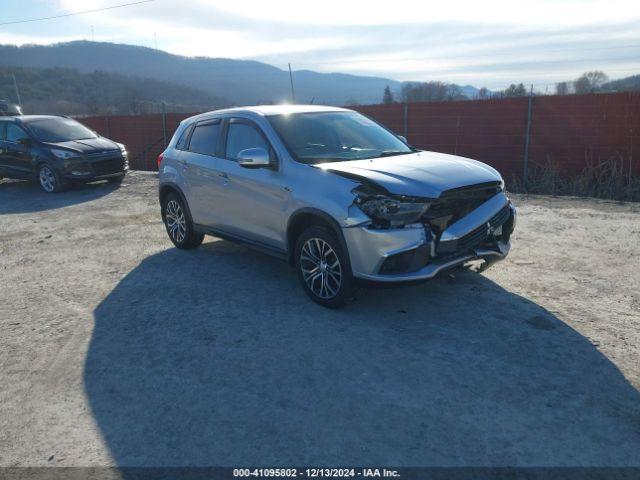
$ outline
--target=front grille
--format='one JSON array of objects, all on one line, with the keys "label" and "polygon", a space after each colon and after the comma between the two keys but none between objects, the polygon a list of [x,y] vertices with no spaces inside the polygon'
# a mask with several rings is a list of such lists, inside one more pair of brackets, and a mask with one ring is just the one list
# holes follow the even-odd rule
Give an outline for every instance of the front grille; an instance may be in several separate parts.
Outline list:
[{"label": "front grille", "polygon": [[500,182],[488,182],[449,190],[442,193],[438,199],[433,202],[423,218],[423,222],[429,223],[438,235],[450,225],[467,215],[501,191],[501,187]]},{"label": "front grille", "polygon": [[84,155],[91,160],[107,159],[121,156],[121,153],[119,149],[117,150],[112,150],[96,152],[88,153]]},{"label": "front grille", "polygon": [[125,164],[126,160],[121,156],[109,158],[95,161],[91,162],[96,175],[107,175],[121,172],[125,170]]},{"label": "front grille", "polygon": [[[490,235],[490,230],[493,230],[507,222],[511,214],[509,205],[507,205],[502,209],[487,222],[481,225],[475,229],[456,240],[440,243],[437,250],[438,254],[456,252],[463,252],[471,250],[485,241]],[[491,224],[489,229],[487,223]]]}]

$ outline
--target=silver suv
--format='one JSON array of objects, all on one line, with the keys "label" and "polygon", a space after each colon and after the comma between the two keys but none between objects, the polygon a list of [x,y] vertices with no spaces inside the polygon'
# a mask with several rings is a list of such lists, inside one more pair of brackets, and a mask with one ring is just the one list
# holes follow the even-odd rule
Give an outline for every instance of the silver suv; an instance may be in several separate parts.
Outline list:
[{"label": "silver suv", "polygon": [[245,243],[289,261],[293,265],[306,292],[315,302],[328,307],[340,307],[350,295],[355,279],[383,282],[398,282],[428,279],[446,269],[472,263],[488,265],[507,255],[517,212],[504,192],[504,182],[497,170],[477,161],[439,153],[415,150],[403,139],[362,114],[342,108],[299,105],[282,105],[227,109],[194,116],[182,122],[166,150],[158,157],[161,213],[170,239],[179,248],[194,248],[201,244],[205,234]]}]

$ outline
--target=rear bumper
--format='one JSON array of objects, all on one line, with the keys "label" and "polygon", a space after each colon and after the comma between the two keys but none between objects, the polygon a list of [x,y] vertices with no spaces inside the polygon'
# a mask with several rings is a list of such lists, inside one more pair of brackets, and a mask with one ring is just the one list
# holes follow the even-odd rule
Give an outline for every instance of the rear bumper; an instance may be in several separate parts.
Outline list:
[{"label": "rear bumper", "polygon": [[[516,216],[516,209],[506,197],[501,194],[472,212],[459,222],[443,233],[440,240],[435,240],[428,227],[418,224],[395,229],[370,229],[366,226],[346,227],[343,231],[350,257],[352,270],[355,277],[378,282],[398,282],[422,280],[432,278],[442,271],[475,261],[482,260],[488,264],[504,259],[510,251],[510,234],[515,226]],[[395,268],[388,269],[390,258],[398,259]],[[456,240],[461,249],[452,251],[451,246]],[[469,246],[463,241],[468,238],[474,243]],[[487,233],[478,237],[479,229]],[[499,219],[499,225],[493,223],[494,219]],[[503,226],[511,231],[503,232]]]}]

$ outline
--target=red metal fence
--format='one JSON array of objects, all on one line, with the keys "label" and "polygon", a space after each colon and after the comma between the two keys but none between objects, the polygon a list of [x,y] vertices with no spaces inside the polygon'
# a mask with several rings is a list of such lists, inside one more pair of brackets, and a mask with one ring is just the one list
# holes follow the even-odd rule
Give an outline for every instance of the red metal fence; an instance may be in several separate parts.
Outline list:
[{"label": "red metal fence", "polygon": [[[532,97],[526,98],[496,99],[471,101],[360,106],[353,108],[375,119],[397,133],[406,136],[409,142],[418,148],[470,157],[487,163],[498,169],[506,177],[523,175],[525,158],[532,165],[552,161],[567,173],[576,173],[589,163],[614,158],[623,162],[635,176],[640,172],[640,92],[606,94]],[[81,118],[82,122],[102,134],[126,145],[130,153],[130,162],[133,169],[156,170],[156,158],[172,135],[179,122],[192,114],[156,114],[152,115],[95,117]]]}]

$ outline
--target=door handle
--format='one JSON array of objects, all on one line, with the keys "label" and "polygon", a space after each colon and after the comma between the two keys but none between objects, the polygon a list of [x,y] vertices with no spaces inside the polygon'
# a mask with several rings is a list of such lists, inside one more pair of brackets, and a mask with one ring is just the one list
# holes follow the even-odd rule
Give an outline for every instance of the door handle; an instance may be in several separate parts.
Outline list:
[{"label": "door handle", "polygon": [[229,178],[227,173],[225,172],[218,172],[217,175],[222,178],[224,179],[228,179]]}]

